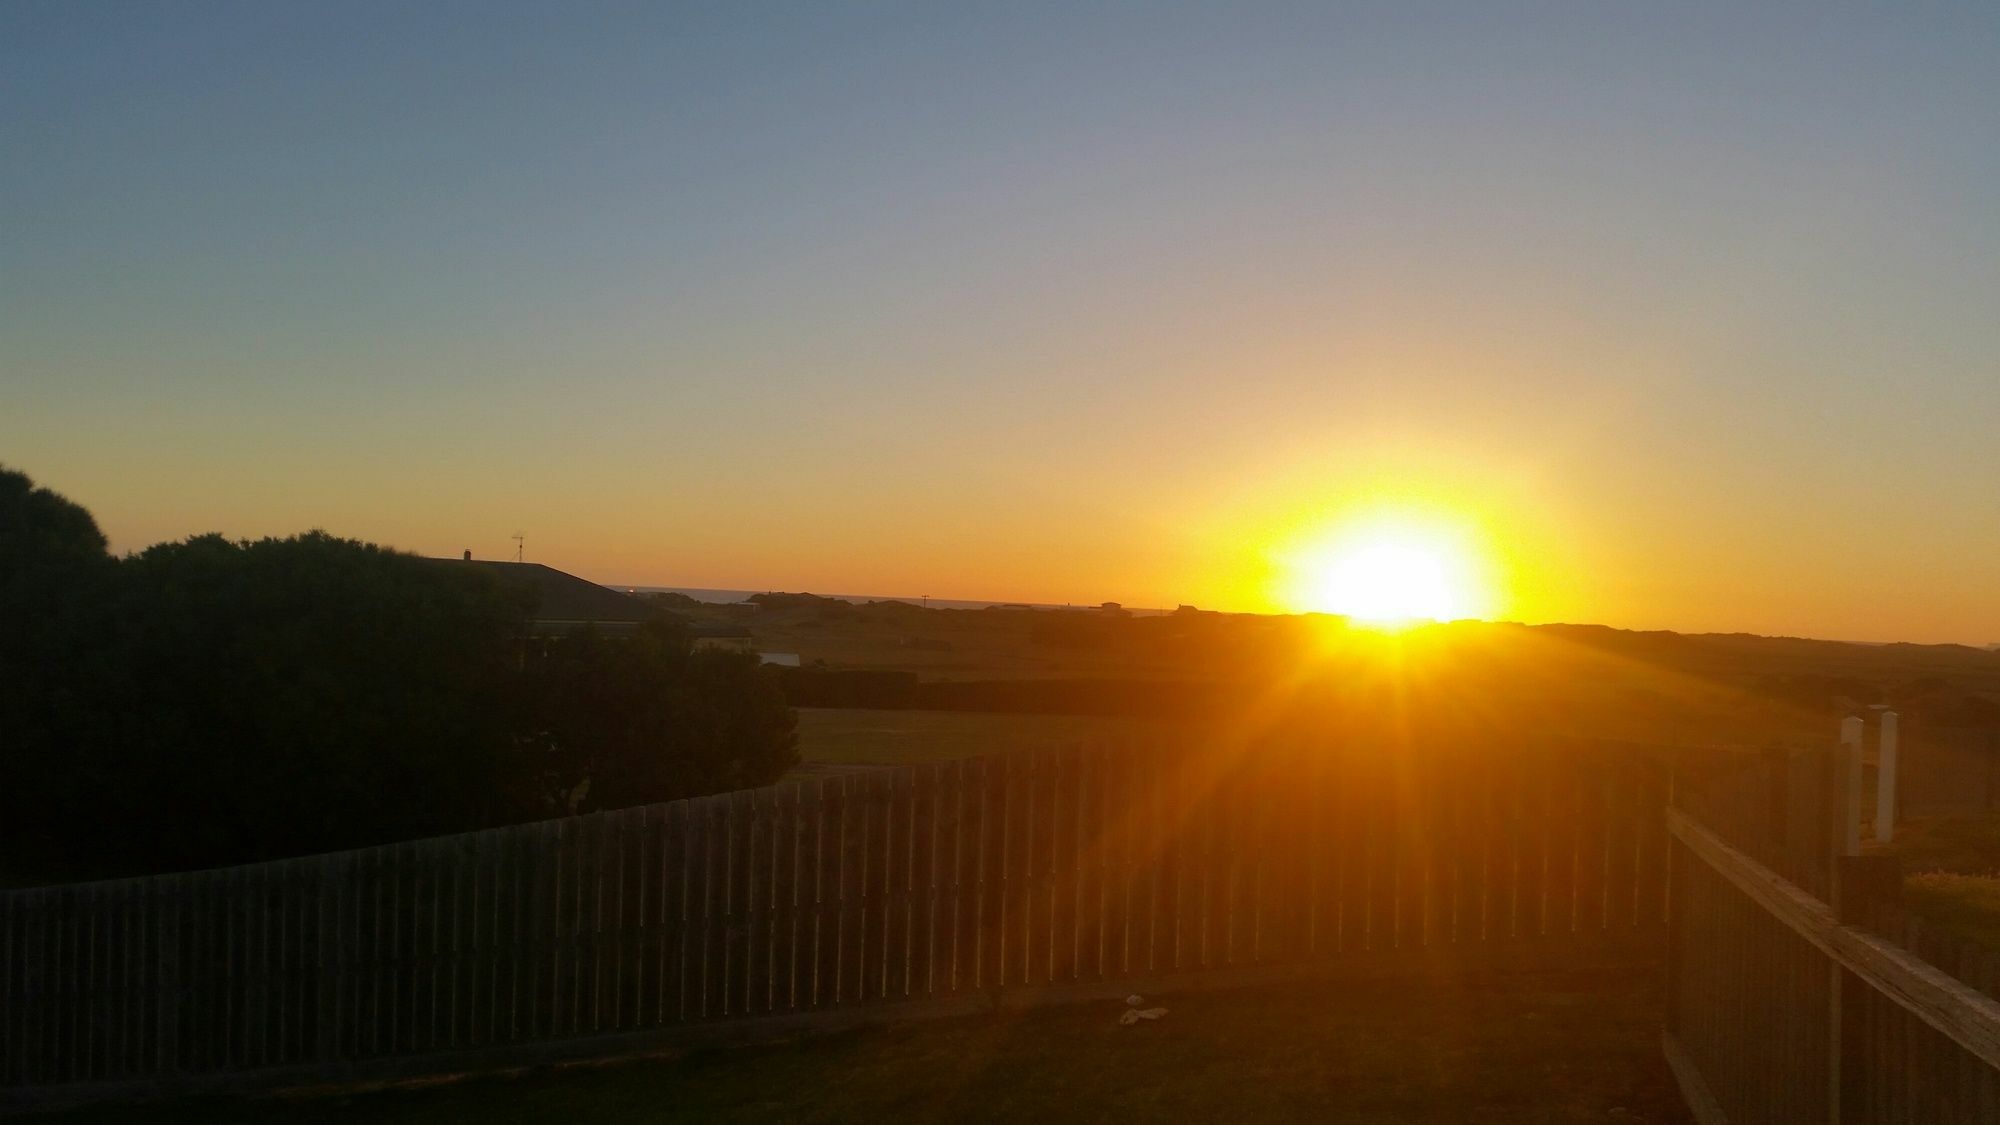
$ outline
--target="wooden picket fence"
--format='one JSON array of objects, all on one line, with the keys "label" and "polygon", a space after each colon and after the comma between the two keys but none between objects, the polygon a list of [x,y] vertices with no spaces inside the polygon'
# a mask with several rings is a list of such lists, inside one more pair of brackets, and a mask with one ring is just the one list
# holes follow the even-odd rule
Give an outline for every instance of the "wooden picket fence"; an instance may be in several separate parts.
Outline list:
[{"label": "wooden picket fence", "polygon": [[1666,1054],[1701,1125],[1888,1125],[2000,1121],[2000,956],[1939,938],[1898,908],[1901,872],[1893,856],[1858,854],[1862,785],[1860,749],[1833,748],[1803,753],[1772,752],[1677,797],[1667,816],[1672,839]]},{"label": "wooden picket fence", "polygon": [[452,1057],[486,1048],[876,1006],[890,1019],[901,1001],[1251,965],[1417,957],[1474,962],[1503,947],[1643,938],[1665,929],[1664,768],[1637,748],[1580,744],[1420,750],[1296,745],[1180,751],[1134,748],[1048,750],[890,769],[501,829],[235,868],[0,893],[0,1089],[166,1087],[191,1076],[363,1072],[370,1061]]}]

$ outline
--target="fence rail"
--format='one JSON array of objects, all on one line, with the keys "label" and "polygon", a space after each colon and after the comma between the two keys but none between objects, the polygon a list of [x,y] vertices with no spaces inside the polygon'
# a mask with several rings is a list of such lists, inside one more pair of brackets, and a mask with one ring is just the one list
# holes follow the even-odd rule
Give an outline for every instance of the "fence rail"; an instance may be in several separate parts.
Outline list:
[{"label": "fence rail", "polygon": [[854,774],[568,819],[252,866],[0,893],[0,1086],[38,1089],[355,1063],[1007,988],[1413,951],[1472,960],[1501,945],[1614,939],[1664,929],[1667,860],[1662,768],[1631,749],[1568,745],[1386,754],[1295,745],[1219,752],[1091,748],[1016,754]]},{"label": "fence rail", "polygon": [[1859,748],[1772,757],[1703,793],[1668,812],[1673,862],[1670,897],[1668,1058],[1702,1124],[2000,1122],[2000,1003],[1993,998],[1993,963],[1982,955],[1951,961],[1980,980],[1968,981],[1897,943],[1885,920],[1901,918],[1891,904],[1900,874],[1891,858],[1851,854],[1859,787],[1843,783],[1860,766]]}]

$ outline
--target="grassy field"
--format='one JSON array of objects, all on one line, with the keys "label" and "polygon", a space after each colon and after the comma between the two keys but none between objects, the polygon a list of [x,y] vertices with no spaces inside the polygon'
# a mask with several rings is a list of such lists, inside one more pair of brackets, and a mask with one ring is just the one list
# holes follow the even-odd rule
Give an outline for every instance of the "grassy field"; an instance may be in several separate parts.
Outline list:
[{"label": "grassy field", "polygon": [[807,665],[820,660],[835,668],[869,668],[912,672],[927,680],[1054,678],[1167,674],[1180,670],[1175,663],[1133,656],[1061,649],[1035,643],[1031,633],[1041,615],[1024,613],[930,612],[916,614],[861,610],[826,620],[812,613],[776,611],[743,620],[754,630],[760,650],[797,653]]},{"label": "grassy field", "polygon": [[1183,726],[1169,722],[1127,717],[1065,715],[807,708],[798,710],[800,754],[805,762],[894,765],[985,755],[1039,747],[1060,747],[1098,740],[1119,743],[1158,741],[1188,737]]},{"label": "grassy field", "polygon": [[1164,1019],[1121,1028],[1122,1004],[1097,1002],[807,1037],[770,1045],[690,1052],[365,1094],[185,1103],[38,1118],[62,1122],[245,1123],[533,1123],[775,1121],[1317,1121],[1337,1123],[1678,1123],[1687,1121],[1659,1055],[1657,972],[1515,974],[1450,985],[1320,983],[1148,997],[1169,1009]]}]

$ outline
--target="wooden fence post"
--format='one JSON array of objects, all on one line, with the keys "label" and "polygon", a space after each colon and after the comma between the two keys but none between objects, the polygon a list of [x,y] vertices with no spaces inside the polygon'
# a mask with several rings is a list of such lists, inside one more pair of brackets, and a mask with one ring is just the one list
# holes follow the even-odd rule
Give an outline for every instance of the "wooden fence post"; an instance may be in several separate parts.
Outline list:
[{"label": "wooden fence post", "polygon": [[1897,776],[1899,745],[1899,717],[1894,711],[1885,711],[1880,717],[1879,724],[1877,788],[1874,837],[1878,842],[1887,843],[1891,841],[1896,814]]},{"label": "wooden fence post", "polygon": [[1838,762],[1842,766],[1834,775],[1835,805],[1839,812],[1835,822],[1836,830],[1837,855],[1858,855],[1860,850],[1859,815],[1862,793],[1862,765],[1863,723],[1859,717],[1848,717],[1842,721]]}]

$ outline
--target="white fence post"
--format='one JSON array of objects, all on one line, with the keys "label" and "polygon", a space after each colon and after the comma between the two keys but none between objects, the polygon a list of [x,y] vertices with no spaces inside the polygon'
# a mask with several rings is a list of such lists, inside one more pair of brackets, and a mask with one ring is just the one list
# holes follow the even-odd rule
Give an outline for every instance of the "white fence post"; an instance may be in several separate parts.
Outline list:
[{"label": "white fence post", "polygon": [[1846,800],[1837,803],[1843,822],[1839,827],[1839,855],[1860,855],[1860,812],[1862,804],[1862,764],[1863,720],[1856,715],[1842,720],[1839,740],[1841,769],[1836,772],[1836,784],[1844,784]]},{"label": "white fence post", "polygon": [[1878,783],[1875,822],[1875,839],[1882,844],[1892,841],[1896,807],[1899,736],[1899,717],[1894,711],[1884,711],[1880,717],[1878,752]]}]

